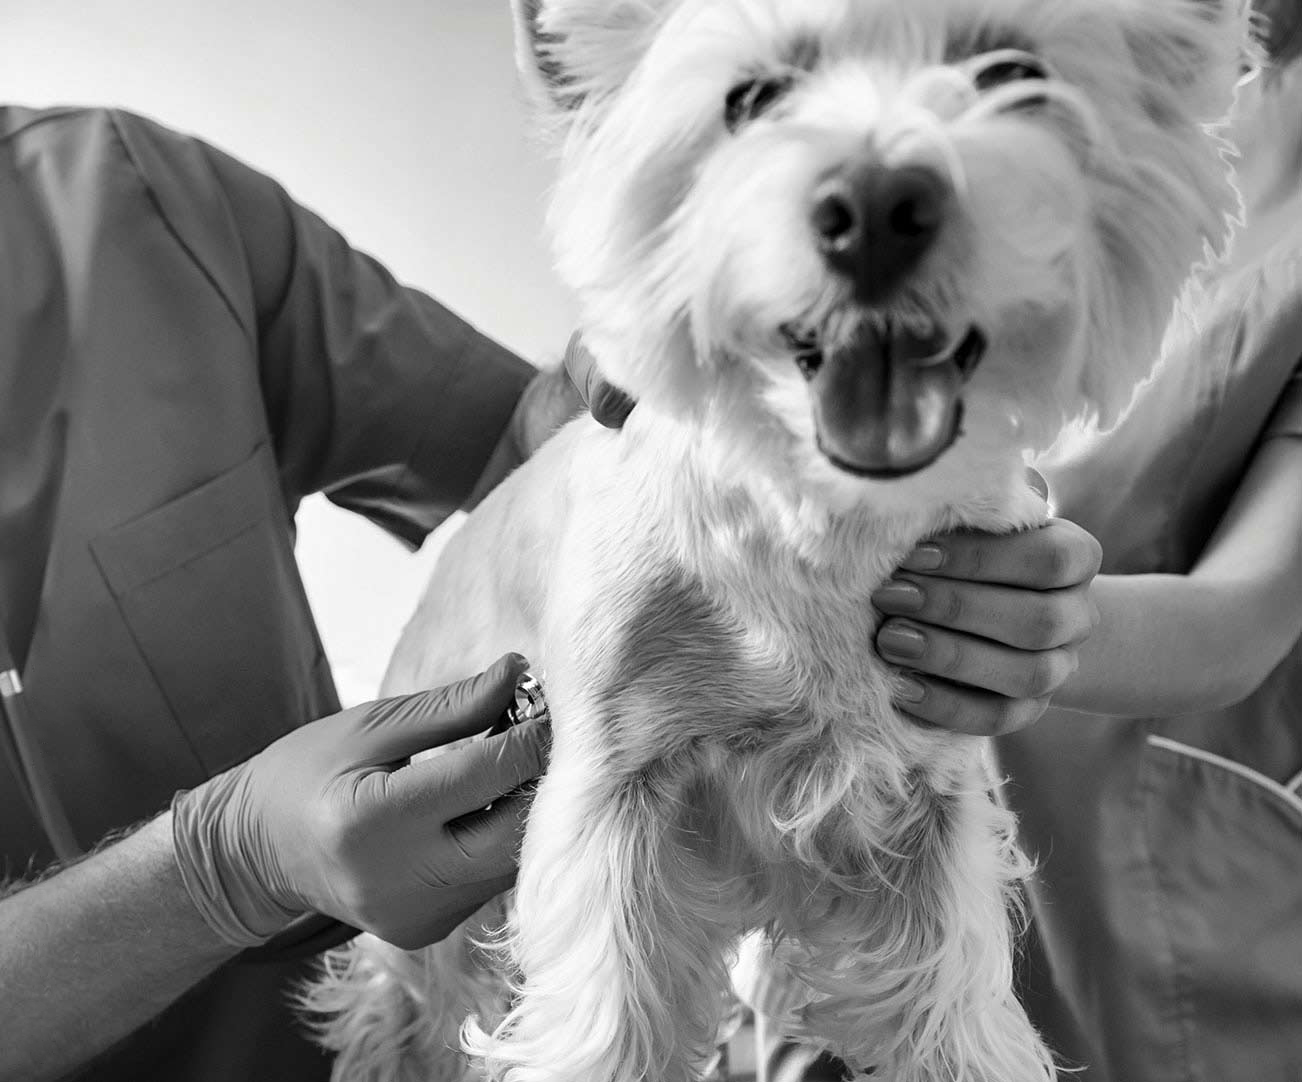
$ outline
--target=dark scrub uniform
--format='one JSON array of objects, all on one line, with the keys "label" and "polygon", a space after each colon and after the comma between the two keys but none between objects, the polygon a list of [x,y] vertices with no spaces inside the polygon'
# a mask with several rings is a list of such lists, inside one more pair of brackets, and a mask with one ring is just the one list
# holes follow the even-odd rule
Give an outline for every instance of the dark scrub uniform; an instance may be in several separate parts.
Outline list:
[{"label": "dark scrub uniform", "polygon": [[[998,742],[1023,841],[1040,863],[1031,898],[1035,933],[1024,968],[1028,1006],[1056,1049],[1084,1070],[1080,1082],[1300,1082],[1302,1076],[1302,644],[1296,644],[1256,693],[1229,709],[1165,719],[1111,719],[1054,709],[1034,727]],[[1048,472],[1059,513],[1089,529],[1103,544],[1105,573],[1186,572],[1196,563],[1261,440],[1302,437],[1302,232],[1300,228],[1259,264],[1225,277],[1197,306],[1165,364],[1118,432]],[[1302,604],[1302,584],[1292,583],[1293,604]]]},{"label": "dark scrub uniform", "polygon": [[[533,370],[425,296],[404,288],[266,178],[202,144],[120,111],[0,109],[0,621],[26,688],[23,741],[39,755],[81,847],[164,809],[172,795],[248,757],[291,728],[339,708],[293,557],[293,512],[303,495],[320,491],[414,545],[468,496]],[[328,1064],[296,1031],[283,994],[301,966],[227,967],[78,1078],[171,1082],[326,1078]],[[0,872],[14,877],[44,865],[52,855],[8,765],[0,757]]]}]

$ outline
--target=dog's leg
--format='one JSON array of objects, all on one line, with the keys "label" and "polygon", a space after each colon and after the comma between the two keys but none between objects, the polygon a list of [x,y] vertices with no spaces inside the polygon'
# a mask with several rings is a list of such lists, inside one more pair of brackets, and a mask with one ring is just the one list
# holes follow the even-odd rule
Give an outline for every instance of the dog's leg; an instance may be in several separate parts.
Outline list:
[{"label": "dog's leg", "polygon": [[1015,885],[1025,873],[1024,861],[1012,843],[1012,815],[997,805],[986,789],[978,786],[943,795],[921,785],[892,844],[877,849],[878,887],[849,894],[842,892],[802,908],[814,922],[791,918],[808,956],[799,961],[800,976],[822,997],[804,1010],[804,1030],[852,1064],[895,1082],[928,1082],[952,1078],[970,1082],[1051,1082],[1057,1077],[1051,1055],[1031,1025],[1013,991],[1011,968]]},{"label": "dog's leg", "polygon": [[682,1082],[700,1077],[715,1053],[718,1030],[727,1002],[725,957],[735,936],[725,888],[695,851],[685,819],[681,773],[665,772],[661,778],[676,778],[672,788],[651,769],[614,778],[577,757],[555,757],[532,810],[507,952],[520,984],[517,1002],[503,1023],[491,1032],[468,1025],[468,1049],[482,1060],[491,1079],[514,1082]]},{"label": "dog's leg", "polygon": [[[424,593],[392,656],[381,692],[386,695],[403,694],[457,680],[481,670],[507,649],[525,653],[541,673],[547,666],[537,622],[547,602],[549,583],[543,571],[554,563],[557,538],[565,518],[570,461],[584,425],[578,421],[539,450],[533,460],[502,483],[447,542]],[[301,992],[300,1003],[323,1044],[337,1054],[334,1077],[341,1082],[451,1082],[480,1077],[460,1051],[460,1027],[468,1012],[496,1020],[503,1012],[508,990],[502,972],[475,944],[489,938],[505,924],[506,902],[494,901],[442,941],[418,952],[405,952],[366,934],[328,955],[322,972]]]},{"label": "dog's leg", "polygon": [[482,1077],[460,1049],[460,1027],[468,1013],[496,1019],[505,1014],[510,994],[500,970],[480,945],[503,927],[509,903],[506,896],[492,901],[443,940],[419,951],[404,951],[367,934],[326,956],[321,973],[300,993],[299,1005],[311,1020],[321,1045],[336,1053],[331,1077],[337,1082],[465,1082]]}]

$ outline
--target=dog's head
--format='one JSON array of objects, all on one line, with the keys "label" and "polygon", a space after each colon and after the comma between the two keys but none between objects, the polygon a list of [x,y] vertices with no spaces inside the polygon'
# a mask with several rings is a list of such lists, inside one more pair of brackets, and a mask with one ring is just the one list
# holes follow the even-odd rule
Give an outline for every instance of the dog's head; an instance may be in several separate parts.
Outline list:
[{"label": "dog's head", "polygon": [[686,417],[711,415],[747,459],[775,454],[805,480],[841,486],[1047,446],[1065,422],[1084,416],[1113,424],[1156,357],[1162,332],[1191,269],[1219,249],[1236,203],[1222,144],[1208,128],[1227,111],[1242,54],[1244,19],[1236,0],[515,0],[522,68],[563,129],[561,170],[552,215],[562,273],[580,294],[586,334],[610,378],[650,407]]}]

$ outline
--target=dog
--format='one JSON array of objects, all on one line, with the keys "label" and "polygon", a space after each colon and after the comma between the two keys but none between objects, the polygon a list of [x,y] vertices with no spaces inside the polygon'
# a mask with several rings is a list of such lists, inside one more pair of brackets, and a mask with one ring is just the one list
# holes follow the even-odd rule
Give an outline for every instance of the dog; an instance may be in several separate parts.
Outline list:
[{"label": "dog", "polygon": [[493,903],[444,942],[410,955],[368,937],[330,958],[309,997],[341,1079],[533,1082],[684,1082],[702,1077],[714,1053],[739,938],[758,932],[797,999],[781,1024],[870,1077],[903,1082],[1047,1082],[1056,1065],[1011,988],[1019,884],[1027,872],[982,739],[926,728],[901,716],[891,700],[895,675],[871,650],[877,618],[867,598],[922,538],[959,527],[1008,532],[1044,521],[1044,502],[1025,483],[1024,464],[1075,421],[1109,428],[1147,375],[1190,274],[1218,257],[1239,205],[1216,122],[1228,110],[1244,50],[1245,14],[1230,0],[515,0],[520,67],[558,134],[561,169],[550,212],[560,271],[580,299],[584,337],[607,376],[638,401],[622,432],[575,419],[489,497],[450,541],[389,668],[388,694],[444,683],[479,670],[507,648],[527,653],[543,677],[555,727],[552,760],[532,807],[514,897]]}]

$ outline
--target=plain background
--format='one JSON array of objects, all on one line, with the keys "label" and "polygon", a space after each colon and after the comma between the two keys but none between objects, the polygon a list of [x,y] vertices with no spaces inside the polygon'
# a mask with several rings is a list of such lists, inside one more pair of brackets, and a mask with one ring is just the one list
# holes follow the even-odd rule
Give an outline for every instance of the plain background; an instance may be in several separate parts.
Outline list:
[{"label": "plain background", "polygon": [[[316,211],[406,282],[427,291],[528,360],[554,363],[573,326],[574,304],[553,276],[543,228],[544,195],[552,173],[545,149],[531,136],[528,109],[515,76],[507,0],[0,0],[0,100],[11,103],[115,105],[129,108],[206,139],[279,179],[297,200]],[[315,496],[299,512],[299,561],[345,703],[372,697],[395,639],[418,597],[438,545],[437,533],[415,557],[368,523]]]}]

